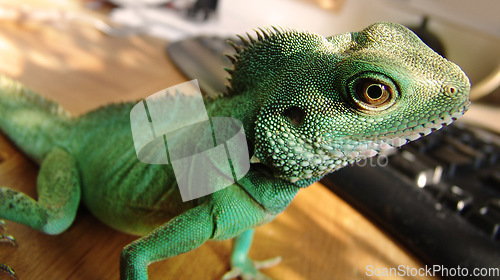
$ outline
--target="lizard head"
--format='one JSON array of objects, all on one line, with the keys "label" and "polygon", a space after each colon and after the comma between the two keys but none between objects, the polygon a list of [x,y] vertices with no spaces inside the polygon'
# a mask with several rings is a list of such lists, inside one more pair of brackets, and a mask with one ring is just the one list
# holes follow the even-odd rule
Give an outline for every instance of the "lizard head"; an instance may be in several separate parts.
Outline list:
[{"label": "lizard head", "polygon": [[312,33],[278,29],[258,31],[256,39],[243,40],[245,44],[234,57],[234,67],[231,71],[231,94],[253,94],[259,107],[254,129],[254,162],[261,162],[271,169],[274,176],[292,181],[319,177],[362,159],[374,156],[387,149],[398,147],[451,123],[466,111],[470,102],[468,96],[470,86],[468,78],[458,66],[437,54],[426,45],[413,33],[401,25],[389,23],[376,23],[359,32],[347,33],[326,38]]}]

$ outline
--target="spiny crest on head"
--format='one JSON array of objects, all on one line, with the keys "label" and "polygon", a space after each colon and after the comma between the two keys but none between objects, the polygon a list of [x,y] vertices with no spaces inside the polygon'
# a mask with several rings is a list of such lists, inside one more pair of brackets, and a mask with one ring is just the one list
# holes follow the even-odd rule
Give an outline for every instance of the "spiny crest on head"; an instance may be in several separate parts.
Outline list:
[{"label": "spiny crest on head", "polygon": [[[256,38],[247,32],[246,37],[241,35],[237,35],[241,42],[242,43],[235,43],[234,41],[228,40],[227,43],[231,45],[235,50],[236,53],[232,54],[224,54],[230,60],[233,65],[233,69],[225,68],[223,69],[231,75],[233,75],[235,67],[240,60],[241,54],[247,51],[251,50],[256,46],[260,44],[264,43],[274,37],[281,35],[289,30],[281,27],[271,26],[271,28],[262,28],[254,29],[255,34]],[[234,93],[232,88],[228,84],[226,87],[227,90],[225,95],[230,96]],[[227,77],[227,79],[231,84],[231,77]]]}]

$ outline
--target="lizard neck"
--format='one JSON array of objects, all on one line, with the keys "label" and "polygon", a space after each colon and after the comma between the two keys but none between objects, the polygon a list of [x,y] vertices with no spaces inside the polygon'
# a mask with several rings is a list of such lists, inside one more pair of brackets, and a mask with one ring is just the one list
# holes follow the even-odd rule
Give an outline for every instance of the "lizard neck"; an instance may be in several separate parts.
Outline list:
[{"label": "lizard neck", "polygon": [[246,176],[236,183],[242,188],[268,213],[272,215],[276,215],[284,211],[294,198],[300,189],[295,185],[287,181],[273,177],[269,177],[259,170],[259,165],[253,164],[251,169]]},{"label": "lizard neck", "polygon": [[267,171],[267,168],[262,164],[252,164],[250,170],[247,175],[236,183],[242,188],[271,215],[276,215],[284,211],[294,198],[300,189],[308,186],[319,180],[321,178],[314,178],[301,180],[292,184],[290,181],[275,177]]},{"label": "lizard neck", "polygon": [[255,124],[260,106],[256,103],[255,99],[252,95],[252,93],[242,93],[244,94],[239,94],[229,97],[224,96],[216,99],[205,99],[205,106],[210,117],[231,117],[240,120],[243,124],[250,154],[253,154],[254,146]]}]

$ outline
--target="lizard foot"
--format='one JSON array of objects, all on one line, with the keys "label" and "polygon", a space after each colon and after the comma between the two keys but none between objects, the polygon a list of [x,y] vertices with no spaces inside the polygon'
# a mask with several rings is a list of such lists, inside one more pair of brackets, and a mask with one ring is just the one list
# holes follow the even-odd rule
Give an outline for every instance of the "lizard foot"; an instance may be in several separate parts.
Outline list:
[{"label": "lizard foot", "polygon": [[272,280],[260,272],[259,269],[263,269],[271,267],[276,265],[281,262],[282,257],[277,257],[270,259],[262,261],[254,261],[247,257],[240,262],[232,264],[232,269],[228,272],[223,275],[222,280],[226,280],[233,279],[239,277],[244,280]]}]

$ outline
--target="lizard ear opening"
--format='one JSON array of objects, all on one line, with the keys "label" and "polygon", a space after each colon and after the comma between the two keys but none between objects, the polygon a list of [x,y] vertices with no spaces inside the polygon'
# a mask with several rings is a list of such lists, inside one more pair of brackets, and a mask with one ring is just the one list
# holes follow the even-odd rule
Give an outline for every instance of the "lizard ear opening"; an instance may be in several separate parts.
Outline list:
[{"label": "lizard ear opening", "polygon": [[293,125],[297,127],[301,125],[305,119],[306,115],[306,112],[302,109],[296,106],[291,106],[283,111],[282,115],[286,117]]}]

